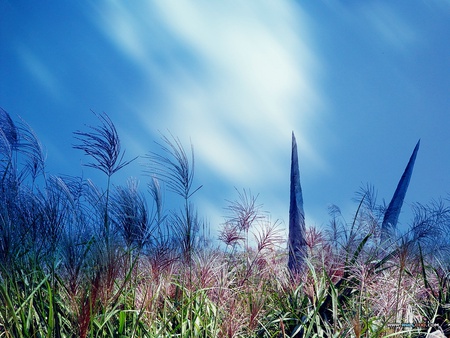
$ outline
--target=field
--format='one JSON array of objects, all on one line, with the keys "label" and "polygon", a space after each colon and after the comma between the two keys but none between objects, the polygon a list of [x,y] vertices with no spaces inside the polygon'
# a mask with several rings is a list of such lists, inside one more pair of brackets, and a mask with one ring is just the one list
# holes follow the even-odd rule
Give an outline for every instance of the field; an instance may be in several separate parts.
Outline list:
[{"label": "field", "polygon": [[[15,123],[5,111],[0,112],[0,337],[427,337],[450,336],[449,244],[450,210],[442,199],[426,205],[415,204],[415,219],[408,230],[387,243],[381,242],[381,223],[387,207],[377,204],[373,188],[365,187],[358,194],[354,217],[347,224],[336,206],[329,209],[330,223],[322,229],[305,228],[306,255],[302,270],[294,273],[288,268],[288,244],[278,222],[271,220],[263,213],[256,197],[246,190],[237,190],[236,200],[230,201],[218,238],[210,238],[207,225],[199,217],[191,198],[200,188],[193,185],[194,165],[193,151],[186,152],[180,141],[172,135],[163,136],[157,152],[146,155],[147,166],[142,170],[147,181],[144,190],[136,179],[130,179],[123,185],[111,185],[111,177],[131,162],[124,159],[116,129],[107,115],[98,115],[99,126],[75,132],[76,148],[92,158],[89,166],[103,174],[106,188],[102,189],[92,181],[76,177],[50,175],[46,170],[42,146],[31,128],[24,122]],[[163,208],[163,187],[178,197],[181,207]]]}]

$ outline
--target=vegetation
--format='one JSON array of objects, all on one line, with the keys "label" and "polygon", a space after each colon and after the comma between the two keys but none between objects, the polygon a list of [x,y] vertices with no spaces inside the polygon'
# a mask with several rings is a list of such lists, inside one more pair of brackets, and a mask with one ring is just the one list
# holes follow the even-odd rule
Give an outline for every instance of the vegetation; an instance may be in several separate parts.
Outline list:
[{"label": "vegetation", "polygon": [[[424,337],[432,332],[449,334],[450,305],[449,244],[450,210],[443,201],[414,205],[415,218],[407,231],[387,245],[380,246],[383,219],[387,208],[377,203],[374,189],[368,186],[360,191],[355,216],[348,224],[335,206],[330,208],[330,224],[322,229],[305,226],[303,267],[293,275],[288,267],[289,250],[279,222],[273,222],[262,213],[256,197],[246,190],[238,191],[236,201],[229,201],[228,213],[217,240],[208,236],[208,228],[198,215],[192,197],[201,188],[194,184],[194,153],[187,154],[178,138],[163,136],[155,151],[145,156],[146,189],[141,189],[136,179],[130,179],[122,186],[111,183],[115,174],[129,163],[125,158],[116,129],[107,115],[98,115],[99,126],[75,132],[76,147],[92,159],[88,166],[105,176],[105,189],[100,188],[92,180],[74,177],[50,175],[46,170],[44,149],[30,127],[23,120],[16,124],[6,112],[0,109],[0,337],[394,337]],[[181,208],[164,209],[164,187],[179,197]]]},{"label": "vegetation", "polygon": [[306,232],[305,215],[303,205],[303,198],[300,177],[297,146],[294,133],[292,133],[291,173],[290,174],[290,196],[289,219],[289,230],[288,253],[289,251],[288,265],[289,269],[294,277],[304,272],[305,265],[305,260],[307,256],[306,243]]},{"label": "vegetation", "polygon": [[405,170],[398,184],[394,194],[388,207],[385,212],[381,228],[381,242],[388,242],[392,239],[395,239],[393,232],[395,233],[399,216],[411,177],[415,161],[418,151],[420,144],[420,139],[416,145]]}]

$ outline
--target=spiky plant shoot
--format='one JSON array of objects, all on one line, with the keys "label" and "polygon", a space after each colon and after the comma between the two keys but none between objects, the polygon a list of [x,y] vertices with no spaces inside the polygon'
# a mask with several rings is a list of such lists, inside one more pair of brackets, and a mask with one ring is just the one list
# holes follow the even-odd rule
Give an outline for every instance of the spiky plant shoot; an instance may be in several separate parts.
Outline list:
[{"label": "spiky plant shoot", "polygon": [[289,258],[288,265],[289,269],[293,275],[298,275],[304,270],[304,261],[307,254],[305,216],[303,206],[303,200],[298,159],[297,145],[294,133],[292,133],[292,144],[291,165],[290,188],[289,228],[289,242],[288,240]]}]

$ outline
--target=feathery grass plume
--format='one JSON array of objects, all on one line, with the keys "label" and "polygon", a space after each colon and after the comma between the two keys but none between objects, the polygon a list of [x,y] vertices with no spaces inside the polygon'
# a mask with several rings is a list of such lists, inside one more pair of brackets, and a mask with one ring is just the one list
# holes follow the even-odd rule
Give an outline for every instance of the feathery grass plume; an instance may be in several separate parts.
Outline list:
[{"label": "feathery grass plume", "polygon": [[30,174],[32,179],[33,185],[37,177],[37,176],[41,174],[45,176],[45,164],[46,156],[44,148],[41,143],[34,131],[28,123],[21,118],[20,117],[20,122],[18,125],[18,129],[20,138],[19,143],[19,151],[26,156],[25,160],[24,169],[24,175]]},{"label": "feathery grass plume", "polygon": [[128,161],[123,160],[125,152],[121,152],[120,140],[115,126],[106,113],[100,114],[93,112],[100,121],[101,125],[97,127],[90,126],[90,132],[86,132],[78,131],[74,132],[75,138],[81,142],[72,148],[84,151],[85,155],[91,156],[94,160],[94,162],[87,163],[86,166],[98,169],[106,174],[108,178],[103,207],[104,209],[102,214],[103,220],[103,233],[107,251],[109,256],[110,246],[110,237],[109,200],[111,176],[119,170],[133,161],[138,157]]},{"label": "feathery grass plume", "polygon": [[[4,110],[0,107],[0,154],[10,160],[12,156],[12,150],[16,148],[18,143],[18,132],[16,127],[9,114]],[[2,164],[4,161],[2,158]]]},{"label": "feathery grass plume", "polygon": [[241,282],[242,284],[247,281],[249,277],[254,271],[262,278],[264,277],[264,271],[270,266],[269,261],[274,259],[277,251],[285,242],[282,235],[282,229],[279,228],[279,221],[271,222],[268,218],[260,223],[259,229],[252,231],[256,244],[256,252],[252,256],[247,258],[248,264],[246,274]]},{"label": "feathery grass plume", "polygon": [[112,196],[112,217],[117,229],[122,236],[128,249],[136,248],[141,249],[147,241],[150,235],[150,230],[151,217],[149,217],[147,205],[144,197],[139,191],[138,187],[139,185],[136,179],[132,178],[128,180],[126,187],[118,186]]},{"label": "feathery grass plume", "polygon": [[12,149],[16,148],[18,144],[18,133],[17,128],[12,120],[10,116],[5,110],[0,107],[0,153],[8,155],[11,154]]},{"label": "feathery grass plume", "polygon": [[228,247],[229,245],[232,249],[233,252],[235,248],[240,245],[240,242],[244,242],[246,239],[241,233],[241,232],[236,225],[235,225],[230,222],[227,222],[223,224],[222,228],[219,233],[218,239],[224,243]]},{"label": "feathery grass plume", "polygon": [[147,254],[150,260],[153,271],[160,271],[167,267],[176,260],[175,255],[176,250],[174,246],[172,230],[170,226],[170,218],[165,212],[163,207],[164,197],[159,180],[156,177],[152,176],[150,181],[147,186],[154,203],[154,210],[151,211],[154,216],[155,227],[152,230],[147,248]]},{"label": "feathery grass plume", "polygon": [[244,188],[242,192],[235,188],[238,194],[238,199],[234,201],[227,201],[231,204],[225,209],[230,212],[230,216],[228,217],[227,222],[234,225],[239,233],[244,233],[245,245],[245,249],[248,250],[248,238],[249,230],[255,222],[263,219],[263,216],[261,214],[261,209],[262,205],[256,203],[257,201],[258,195],[254,196],[249,189],[247,192]]},{"label": "feathery grass plume", "polygon": [[234,223],[238,227],[240,231],[248,232],[249,229],[256,220],[262,219],[262,215],[260,213],[261,205],[256,203],[258,196],[252,195],[250,189],[248,192],[244,189],[242,193],[235,188],[238,193],[239,200],[233,201],[227,201],[231,204],[226,208],[232,214],[228,222]]},{"label": "feathery grass plume", "polygon": [[[69,295],[74,296],[79,291],[83,278],[89,267],[93,266],[93,248],[97,238],[94,232],[93,224],[97,223],[93,217],[93,206],[90,202],[88,193],[91,193],[89,182],[80,177],[63,176],[56,179],[56,182],[64,196],[69,202],[70,211],[66,219],[60,243],[60,274],[64,279],[68,281],[68,289]],[[98,204],[98,197],[92,202]]]},{"label": "feathery grass plume", "polygon": [[191,158],[189,159],[179,139],[170,134],[172,138],[172,140],[165,136],[162,136],[163,143],[157,143],[163,152],[163,154],[152,152],[146,157],[150,160],[150,164],[154,166],[154,167],[147,171],[153,176],[167,184],[167,188],[187,200],[202,187],[200,186],[193,191],[191,191],[194,177],[194,151],[192,143],[191,146]]},{"label": "feathery grass plume", "polygon": [[50,262],[56,262],[55,254],[60,250],[60,242],[65,228],[72,213],[72,209],[71,202],[59,178],[55,176],[50,176],[47,182],[45,189],[39,190],[34,195],[39,202],[39,216],[38,231],[42,236],[46,254]]},{"label": "feathery grass plume", "polygon": [[191,258],[193,252],[197,247],[199,236],[200,225],[201,223],[196,210],[195,211],[191,202],[185,210],[179,212],[173,211],[168,219],[172,227],[174,238],[173,236],[174,243],[176,243],[178,248],[180,248],[182,256],[189,262]]},{"label": "feathery grass plume", "polygon": [[10,116],[4,109],[0,107],[0,128],[3,132],[6,137],[7,137],[8,141],[11,145],[16,145],[18,141],[18,136],[16,127],[13,122]]},{"label": "feathery grass plume", "polygon": [[183,245],[183,255],[186,260],[190,261],[199,228],[199,220],[190,200],[193,194],[197,192],[202,186],[198,187],[192,191],[192,187],[194,176],[194,150],[191,143],[191,160],[187,155],[179,139],[175,137],[171,134],[172,140],[165,136],[162,136],[163,144],[157,143],[162,150],[162,154],[152,152],[146,156],[150,162],[148,172],[152,177],[162,181],[166,184],[169,190],[183,198],[184,204],[181,214],[174,213],[173,218],[175,230],[179,240]]},{"label": "feathery grass plume", "polygon": [[109,177],[119,170],[133,161],[138,157],[128,161],[123,160],[125,152],[121,152],[120,140],[115,126],[106,113],[100,114],[93,112],[100,121],[102,126],[97,127],[89,126],[91,132],[86,132],[78,131],[74,132],[76,139],[81,142],[72,148],[84,151],[85,154],[92,157],[95,161],[86,164],[86,166],[98,169],[105,173]]},{"label": "feathery grass plume", "polygon": [[17,129],[8,113],[0,107],[0,198],[0,259],[2,263],[6,263],[14,255],[13,251],[14,243],[13,239],[19,237],[16,236],[17,228],[17,224],[16,220],[19,216],[15,210],[19,201],[18,197],[19,191],[19,183],[17,179],[14,156],[18,143],[18,134]]},{"label": "feathery grass plume", "polygon": [[368,233],[372,234],[372,238],[365,246],[370,248],[379,245],[373,239],[379,237],[380,229],[379,222],[384,214],[385,209],[376,205],[376,193],[373,187],[368,184],[357,192],[357,196],[354,200],[359,203],[352,221],[349,226],[344,227],[344,236],[343,241],[339,243],[344,250],[347,257],[350,253],[355,251],[357,247]]},{"label": "feathery grass plume", "polygon": [[305,217],[303,206],[303,200],[298,160],[297,145],[294,133],[292,131],[292,146],[291,163],[290,186],[290,197],[289,220],[289,243],[288,241],[289,253],[288,268],[293,275],[300,274],[304,268],[304,262],[307,253]]},{"label": "feathery grass plume", "polygon": [[[2,195],[6,194],[10,196],[10,191],[12,187],[17,187],[17,174],[15,168],[16,162],[14,159],[14,154],[18,147],[19,137],[17,128],[8,113],[0,107],[0,166],[1,172],[0,177],[1,191]],[[7,200],[3,196],[0,196],[3,200]]]},{"label": "feathery grass plume", "polygon": [[154,203],[155,211],[156,222],[159,227],[165,219],[165,217],[163,213],[163,194],[161,190],[161,186],[157,178],[156,177],[152,177],[150,182],[147,184],[148,190],[149,191]]},{"label": "feathery grass plume", "polygon": [[394,194],[385,213],[381,228],[381,243],[385,243],[394,238],[392,238],[394,234],[397,224],[402,205],[406,194],[413,170],[415,161],[420,144],[420,139],[416,145],[411,156],[403,174],[398,184]]},{"label": "feathery grass plume", "polygon": [[[358,222],[365,223],[362,233],[366,233],[367,230],[375,234],[379,237],[380,230],[379,228],[379,224],[384,215],[386,209],[384,207],[377,204],[377,193],[375,189],[372,185],[368,184],[362,187],[361,187],[354,201],[358,201],[362,204],[358,213]],[[358,229],[354,229],[356,230],[361,233]]]},{"label": "feathery grass plume", "polygon": [[413,204],[413,211],[414,217],[408,231],[403,234],[399,239],[410,244],[414,244],[412,250],[418,255],[418,245],[422,246],[422,252],[426,257],[428,262],[435,262],[441,258],[446,257],[447,261],[450,262],[448,259],[450,251],[450,243],[448,235],[450,228],[450,207],[445,204],[441,198],[428,204],[417,203]]}]

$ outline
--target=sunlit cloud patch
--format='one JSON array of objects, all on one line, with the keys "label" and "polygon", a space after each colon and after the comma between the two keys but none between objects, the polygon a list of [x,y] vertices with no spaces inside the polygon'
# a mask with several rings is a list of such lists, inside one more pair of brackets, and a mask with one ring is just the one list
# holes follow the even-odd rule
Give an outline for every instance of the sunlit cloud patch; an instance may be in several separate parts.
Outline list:
[{"label": "sunlit cloud patch", "polygon": [[291,131],[295,130],[298,136],[299,148],[309,166],[323,169],[325,163],[311,141],[314,123],[320,119],[320,98],[315,87],[315,78],[319,68],[308,42],[306,17],[299,6],[287,1],[240,2],[214,3],[209,2],[165,1],[154,4],[122,5],[118,3],[105,2],[97,9],[101,16],[100,27],[118,49],[140,68],[147,78],[150,91],[155,90],[162,94],[157,97],[140,96],[129,106],[140,117],[150,133],[169,130],[185,142],[191,140],[194,145],[197,166],[208,169],[209,174],[229,184],[231,190],[235,187],[250,187],[263,194],[270,193],[270,185],[289,187],[287,172]]}]

